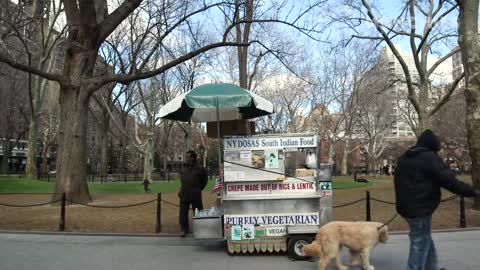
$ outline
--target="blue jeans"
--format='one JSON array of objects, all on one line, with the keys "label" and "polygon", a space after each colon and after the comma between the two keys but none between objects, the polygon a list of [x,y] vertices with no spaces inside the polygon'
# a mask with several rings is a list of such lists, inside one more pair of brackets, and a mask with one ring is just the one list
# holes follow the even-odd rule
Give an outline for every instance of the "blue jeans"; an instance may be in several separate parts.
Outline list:
[{"label": "blue jeans", "polygon": [[431,231],[432,215],[424,217],[416,218],[408,218],[407,221],[409,225],[410,229],[409,235],[410,241],[410,246],[407,270],[439,270],[437,254],[434,243],[431,236]]}]

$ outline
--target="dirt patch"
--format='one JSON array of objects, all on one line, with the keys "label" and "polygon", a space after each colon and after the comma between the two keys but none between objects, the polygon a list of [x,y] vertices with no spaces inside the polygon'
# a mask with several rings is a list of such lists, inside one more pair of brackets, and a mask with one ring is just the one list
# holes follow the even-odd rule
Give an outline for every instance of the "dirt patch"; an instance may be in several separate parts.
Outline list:
[{"label": "dirt patch", "polygon": [[[143,233],[154,233],[156,223],[156,202],[152,202],[145,205],[125,208],[98,208],[79,205],[68,205],[66,211],[66,231],[83,232]],[[60,206],[56,205],[16,208],[0,206],[0,230],[14,230],[57,231],[59,226]],[[365,191],[370,190],[372,198],[393,202],[394,198],[393,185],[387,182],[366,188],[339,190],[334,191],[334,206],[344,204],[365,197]],[[161,209],[161,232],[166,233],[179,233],[178,216],[178,198],[175,193],[162,194],[163,203]],[[459,200],[452,200],[441,204],[433,219],[433,229],[446,229],[459,228]],[[107,195],[93,195],[95,201],[91,204],[106,206],[115,206],[139,203],[156,199],[156,194],[109,194]],[[1,194],[0,203],[17,204],[31,204],[47,202],[52,198],[47,194]],[[335,220],[365,220],[365,201],[342,208],[334,208],[333,213]],[[372,220],[383,222],[390,220],[396,213],[395,206],[372,201]],[[467,209],[466,214],[468,227],[480,226],[480,212],[471,209],[472,204],[471,200],[466,200]],[[403,219],[398,216],[389,226],[390,230],[407,230],[407,225]],[[204,195],[204,207],[210,207],[214,204],[215,197],[207,191]],[[451,197],[450,193],[443,191],[444,198]]]},{"label": "dirt patch", "polygon": [[[156,201],[144,205],[122,208],[102,208],[79,205],[67,205],[66,210],[65,230],[75,232],[102,232],[125,233],[154,233],[156,224],[156,209],[157,205]],[[27,207],[16,208],[0,206],[0,229],[7,230],[14,230],[57,231],[59,227],[60,205],[45,205],[47,206]],[[161,217],[161,231],[167,233],[179,233],[178,218],[178,198],[175,192],[162,194],[162,198]],[[91,205],[108,206],[119,206],[144,202],[156,199],[157,194],[110,194],[108,195],[94,195],[94,201]],[[17,204],[21,205],[41,203],[51,201],[51,196],[47,194],[34,195],[28,194],[13,194],[5,195],[1,194],[0,203]],[[216,199],[207,192],[204,196],[205,207],[210,207]]]}]

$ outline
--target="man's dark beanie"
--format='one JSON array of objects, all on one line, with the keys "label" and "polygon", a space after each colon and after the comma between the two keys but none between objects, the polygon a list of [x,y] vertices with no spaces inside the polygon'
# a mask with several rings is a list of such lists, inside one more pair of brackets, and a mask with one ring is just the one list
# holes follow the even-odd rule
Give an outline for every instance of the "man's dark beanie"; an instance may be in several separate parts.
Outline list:
[{"label": "man's dark beanie", "polygon": [[439,139],[434,133],[434,132],[429,129],[427,129],[419,136],[416,145],[419,146],[424,147],[436,152],[438,152],[441,148],[441,143]]}]

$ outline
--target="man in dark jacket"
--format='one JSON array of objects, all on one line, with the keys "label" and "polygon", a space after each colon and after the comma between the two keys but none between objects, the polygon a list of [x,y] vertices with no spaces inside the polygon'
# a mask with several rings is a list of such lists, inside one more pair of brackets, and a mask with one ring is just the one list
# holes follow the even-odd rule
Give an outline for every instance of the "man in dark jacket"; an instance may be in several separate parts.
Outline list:
[{"label": "man in dark jacket", "polygon": [[396,169],[394,179],[396,198],[396,204],[397,212],[408,221],[410,229],[409,235],[410,241],[410,247],[407,270],[439,270],[438,261],[435,247],[431,237],[431,226],[432,214],[440,204],[442,187],[456,194],[467,197],[471,197],[480,196],[480,191],[475,189],[471,186],[457,180],[453,171],[450,170],[442,160],[437,153],[441,148],[441,143],[437,136],[430,130],[425,130],[418,138],[416,145],[410,148],[399,158]]},{"label": "man in dark jacket", "polygon": [[194,209],[203,210],[202,195],[202,191],[206,186],[208,179],[204,168],[199,166],[197,163],[197,154],[193,151],[188,151],[186,154],[186,164],[183,169],[181,175],[181,187],[178,195],[180,199],[179,222],[183,233],[181,237],[185,237],[189,231],[189,221],[188,217],[190,206]]}]

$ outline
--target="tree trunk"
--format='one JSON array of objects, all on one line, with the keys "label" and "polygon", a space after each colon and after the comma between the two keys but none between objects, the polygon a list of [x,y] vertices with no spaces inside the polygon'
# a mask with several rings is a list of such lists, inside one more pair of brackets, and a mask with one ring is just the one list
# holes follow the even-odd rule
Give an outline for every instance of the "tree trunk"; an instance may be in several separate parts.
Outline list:
[{"label": "tree trunk", "polygon": [[377,158],[373,157],[369,159],[369,172],[375,176],[376,176],[377,172],[376,161],[376,159]]},{"label": "tree trunk", "polygon": [[26,175],[27,177],[31,177],[33,178],[37,176],[37,172],[36,163],[37,165],[36,157],[37,145],[38,123],[38,118],[33,117],[30,123],[29,130],[29,131],[27,159],[26,170]]},{"label": "tree trunk", "polygon": [[146,151],[144,153],[144,163],[143,170],[144,168],[143,175],[143,179],[146,179],[150,181],[148,182],[152,182],[153,161],[153,158],[154,154],[150,145],[150,141],[146,147]]},{"label": "tree trunk", "polygon": [[154,136],[155,125],[154,124],[153,119],[149,119],[149,125],[147,133],[147,142],[145,146],[143,155],[144,157],[144,166],[143,179],[148,179],[150,183],[151,181],[152,183],[152,173],[154,166],[153,162],[154,160],[155,147]]},{"label": "tree trunk", "polygon": [[[120,153],[119,160],[120,172],[123,174],[127,173],[126,172],[126,153],[127,139],[124,135],[120,135]],[[127,130],[127,122],[128,116],[122,116],[122,126],[123,130]]]},{"label": "tree trunk", "polygon": [[49,145],[45,145],[43,150],[42,153],[42,163],[41,168],[40,175],[43,175],[48,173],[48,161]]},{"label": "tree trunk", "polygon": [[328,163],[330,164],[334,164],[335,160],[334,162],[334,141],[330,139],[327,141],[329,141],[328,146]]},{"label": "tree trunk", "polygon": [[[163,151],[162,152],[163,156],[162,160],[163,158],[163,178],[167,177],[167,180],[170,180],[169,174],[170,175],[167,171],[168,167],[167,165],[168,163],[168,155],[166,150],[165,147]],[[162,179],[164,180],[166,179]]]},{"label": "tree trunk", "polygon": [[9,174],[9,162],[8,164],[9,157],[11,153],[11,143],[9,137],[8,139],[8,136],[2,144],[3,154],[2,161],[0,165],[0,172],[3,174]]},{"label": "tree trunk", "polygon": [[80,87],[76,88],[62,88],[60,92],[60,121],[59,128],[56,184],[54,198],[57,199],[61,197],[61,193],[66,193],[68,198],[80,202],[88,202],[92,200],[88,190],[86,168],[87,168],[86,141],[87,131],[89,94],[86,90]]},{"label": "tree trunk", "polygon": [[[477,74],[474,78],[470,77],[470,82],[465,85],[467,85],[465,95],[467,106],[466,114],[467,120],[467,135],[469,146],[469,152],[471,159],[472,163],[471,174],[473,184],[476,188],[480,188],[480,74]],[[476,197],[474,205],[474,209],[480,210],[480,199]]]},{"label": "tree trunk", "polygon": [[369,157],[369,170],[371,174],[372,172],[375,177],[377,174],[377,169],[376,165],[377,161],[377,152],[379,151],[377,145],[377,139],[375,136],[372,143],[370,143],[370,148],[369,152],[371,153]]},{"label": "tree trunk", "polygon": [[[46,174],[49,170],[48,165],[48,156],[49,150],[54,140],[54,139],[49,136],[52,136],[52,133],[48,131],[45,131],[43,135],[42,144],[43,144],[42,155],[42,161],[40,175]],[[50,127],[47,129],[53,129],[53,124],[51,120],[50,122]]]},{"label": "tree trunk", "polygon": [[122,174],[126,173],[125,167],[126,169],[125,160],[125,155],[126,149],[125,145],[123,141],[123,138],[121,138],[119,158],[119,170]]},{"label": "tree trunk", "polygon": [[108,154],[109,139],[108,135],[109,125],[109,120],[110,120],[108,112],[104,111],[106,112],[103,112],[102,122],[100,128],[101,143],[100,156],[100,173],[102,177],[106,175],[107,174],[108,166],[108,157],[107,152]]},{"label": "tree trunk", "polygon": [[425,110],[422,109],[418,114],[418,123],[416,129],[414,129],[415,133],[416,133],[417,137],[425,130],[429,128],[428,117],[428,115]]},{"label": "tree trunk", "polygon": [[347,175],[348,173],[348,155],[349,141],[346,137],[345,142],[345,146],[344,144],[342,159],[340,173],[342,175]]},{"label": "tree trunk", "polygon": [[[469,147],[469,152],[472,162],[471,175],[473,184],[476,188],[480,188],[480,44],[478,30],[479,1],[467,1],[457,0],[460,10],[458,23],[459,27],[459,42],[462,52],[462,57],[465,73],[465,85],[466,113],[467,136]],[[480,198],[475,198],[474,208],[480,210]]]},{"label": "tree trunk", "polygon": [[[248,52],[249,46],[242,47],[237,47],[239,74],[239,84],[241,88],[249,89],[248,80]],[[245,43],[249,42],[249,39],[251,23],[245,23],[242,30],[241,24],[236,26],[236,41],[240,43],[242,42]],[[247,0],[244,4],[245,6],[243,19],[250,21],[253,19],[253,9],[254,9],[252,0]],[[238,11],[236,19],[240,20],[240,15]],[[240,2],[236,1],[237,8],[240,6]]]}]

